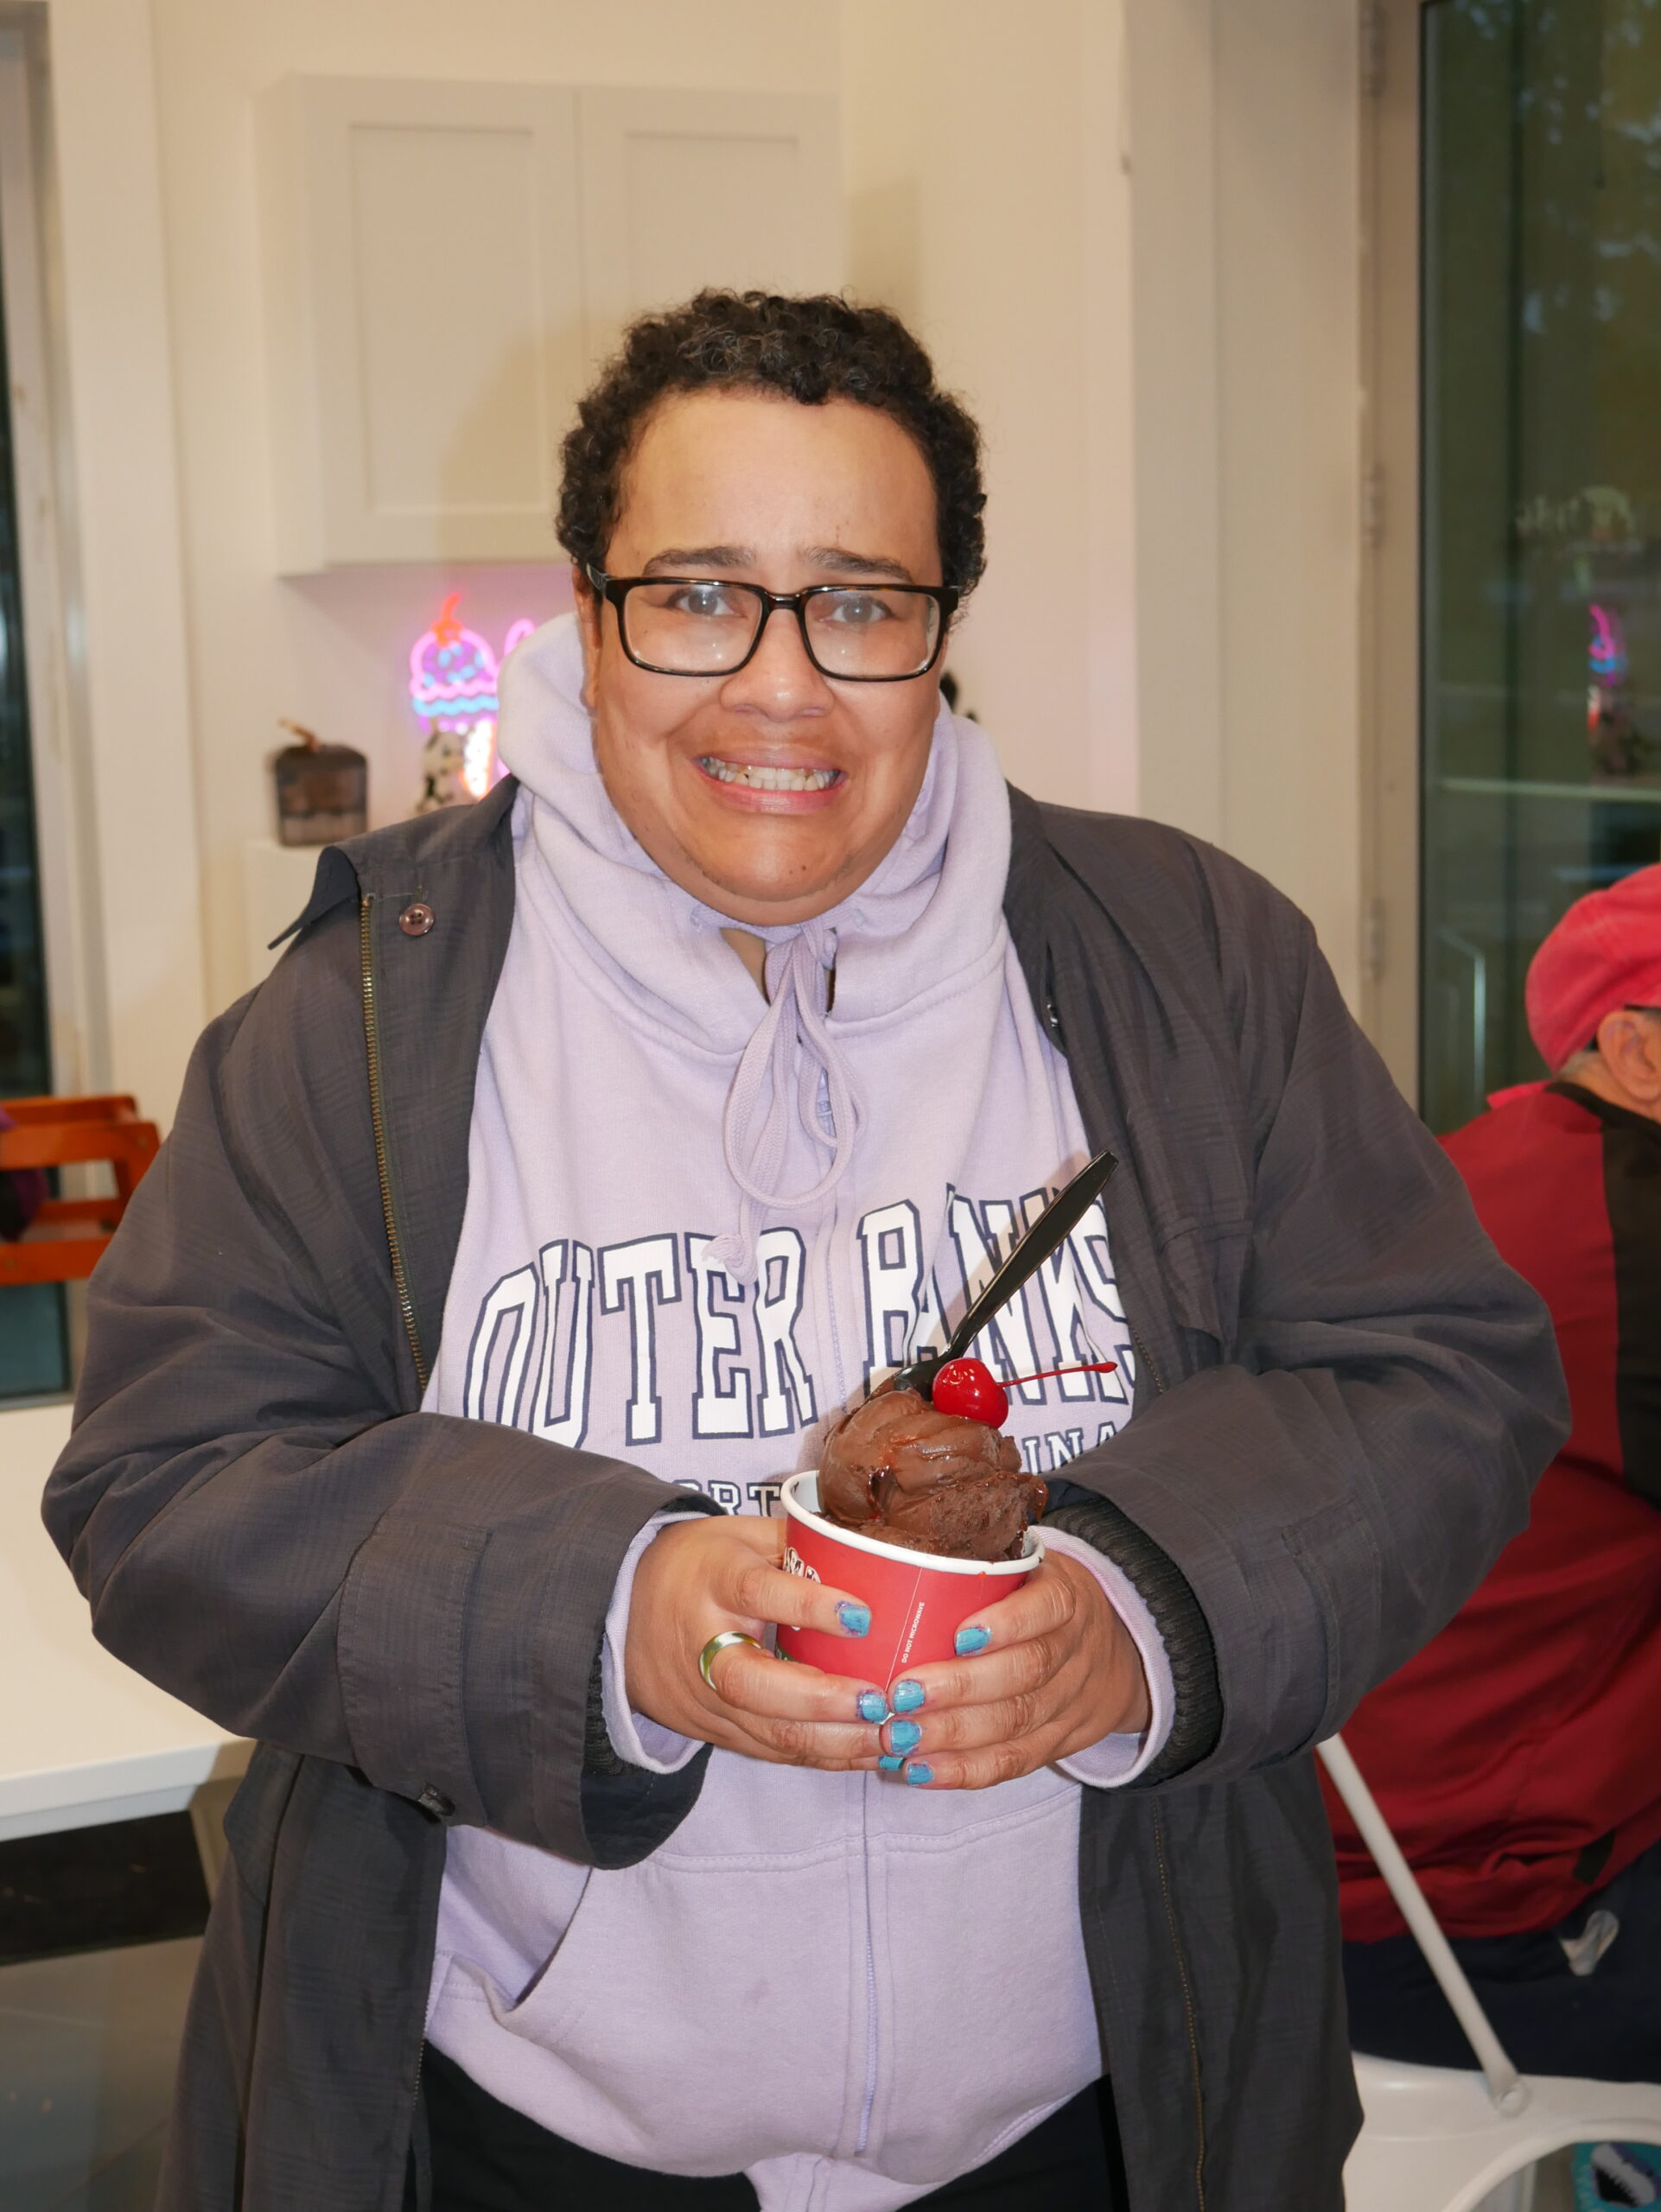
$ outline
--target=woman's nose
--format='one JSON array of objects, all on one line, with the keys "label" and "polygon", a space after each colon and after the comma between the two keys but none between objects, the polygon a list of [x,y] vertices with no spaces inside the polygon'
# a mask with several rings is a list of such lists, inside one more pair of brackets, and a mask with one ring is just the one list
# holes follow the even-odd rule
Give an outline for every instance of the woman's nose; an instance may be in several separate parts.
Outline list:
[{"label": "woman's nose", "polygon": [[728,679],[722,689],[722,702],[783,719],[806,712],[826,711],[834,701],[825,678],[810,659],[793,612],[780,608],[770,610],[754,657]]}]

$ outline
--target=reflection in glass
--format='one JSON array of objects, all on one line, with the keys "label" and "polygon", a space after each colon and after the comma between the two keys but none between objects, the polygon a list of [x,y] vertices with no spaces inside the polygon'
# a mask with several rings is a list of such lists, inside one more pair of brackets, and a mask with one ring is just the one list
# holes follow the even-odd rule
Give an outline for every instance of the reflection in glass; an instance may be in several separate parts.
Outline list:
[{"label": "reflection in glass", "polygon": [[1424,11],[1424,566],[1422,1106],[1434,1128],[1451,1128],[1479,1111],[1486,1092],[1543,1074],[1523,1019],[1523,986],[1531,954],[1575,897],[1661,856],[1661,5],[1647,0],[1433,0]]}]

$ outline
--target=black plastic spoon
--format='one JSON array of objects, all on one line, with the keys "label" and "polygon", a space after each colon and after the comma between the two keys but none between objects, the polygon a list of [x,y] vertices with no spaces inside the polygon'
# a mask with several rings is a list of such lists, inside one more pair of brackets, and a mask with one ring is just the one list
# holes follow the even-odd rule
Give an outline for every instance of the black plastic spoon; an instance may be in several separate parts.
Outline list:
[{"label": "black plastic spoon", "polygon": [[1101,1193],[1117,1164],[1113,1155],[1105,1153],[1090,1160],[1067,1184],[1016,1243],[1003,1263],[965,1312],[943,1351],[926,1355],[899,1371],[893,1379],[895,1389],[912,1389],[931,1401],[933,1377],[942,1365],[962,1357],[989,1321],[1009,1303],[1066,1239]]}]

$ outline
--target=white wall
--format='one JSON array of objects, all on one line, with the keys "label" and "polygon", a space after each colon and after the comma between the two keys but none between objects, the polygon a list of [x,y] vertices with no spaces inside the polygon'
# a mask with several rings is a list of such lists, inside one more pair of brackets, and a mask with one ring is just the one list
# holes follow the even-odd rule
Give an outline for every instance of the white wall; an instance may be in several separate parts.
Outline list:
[{"label": "white wall", "polygon": [[906,315],[932,349],[941,377],[964,397],[983,426],[987,448],[990,566],[951,653],[968,703],[995,737],[1009,774],[1038,796],[1089,805],[1134,808],[1136,795],[1130,391],[1129,187],[1118,156],[1120,11],[1117,0],[843,0],[843,82],[852,285]]},{"label": "white wall", "polygon": [[1359,174],[1356,7],[1347,0],[1032,0],[1017,10],[989,0],[844,0],[844,82],[853,281],[911,315],[987,429],[991,563],[953,658],[1015,779],[1047,798],[1145,812],[1212,839],[1263,872],[1308,912],[1352,1005],[1359,988]]},{"label": "white wall", "polygon": [[1138,563],[1136,617],[1141,677],[1140,784],[1142,810],[1212,839],[1268,875],[1310,914],[1351,1004],[1359,1003],[1360,972],[1360,238],[1357,10],[1322,0],[1134,0],[1130,41]]}]

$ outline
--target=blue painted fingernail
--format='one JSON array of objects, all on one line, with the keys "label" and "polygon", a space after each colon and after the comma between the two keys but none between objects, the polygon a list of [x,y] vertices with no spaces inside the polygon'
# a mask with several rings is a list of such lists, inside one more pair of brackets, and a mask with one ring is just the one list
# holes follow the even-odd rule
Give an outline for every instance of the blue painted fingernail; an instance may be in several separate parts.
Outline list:
[{"label": "blue painted fingernail", "polygon": [[913,1750],[921,1741],[922,1732],[920,1726],[913,1720],[897,1719],[890,1724],[889,1732],[891,1749],[903,1753]]},{"label": "blue painted fingernail", "polygon": [[972,1656],[984,1650],[991,1641],[990,1631],[983,1627],[977,1625],[960,1628],[957,1632],[954,1640],[954,1649],[958,1656]]},{"label": "blue painted fingernail", "polygon": [[851,1637],[862,1637],[869,1634],[871,1624],[871,1612],[869,1605],[856,1601],[843,1600],[839,1602],[837,1608],[838,1619],[844,1631]]},{"label": "blue painted fingernail", "polygon": [[879,1756],[878,1765],[881,1770],[888,1771],[899,1771],[905,1763],[900,1756],[887,1753]]},{"label": "blue painted fingernail", "polygon": [[857,1707],[860,1718],[867,1722],[881,1723],[888,1718],[888,1701],[881,1692],[871,1690],[859,1694]]},{"label": "blue painted fingernail", "polygon": [[912,1761],[904,1768],[904,1778],[908,1784],[920,1786],[927,1784],[933,1780],[932,1768],[924,1761]]},{"label": "blue painted fingernail", "polygon": [[906,1679],[894,1685],[891,1693],[891,1700],[894,1710],[897,1713],[908,1713],[916,1711],[925,1704],[926,1694],[923,1686],[913,1680]]}]

